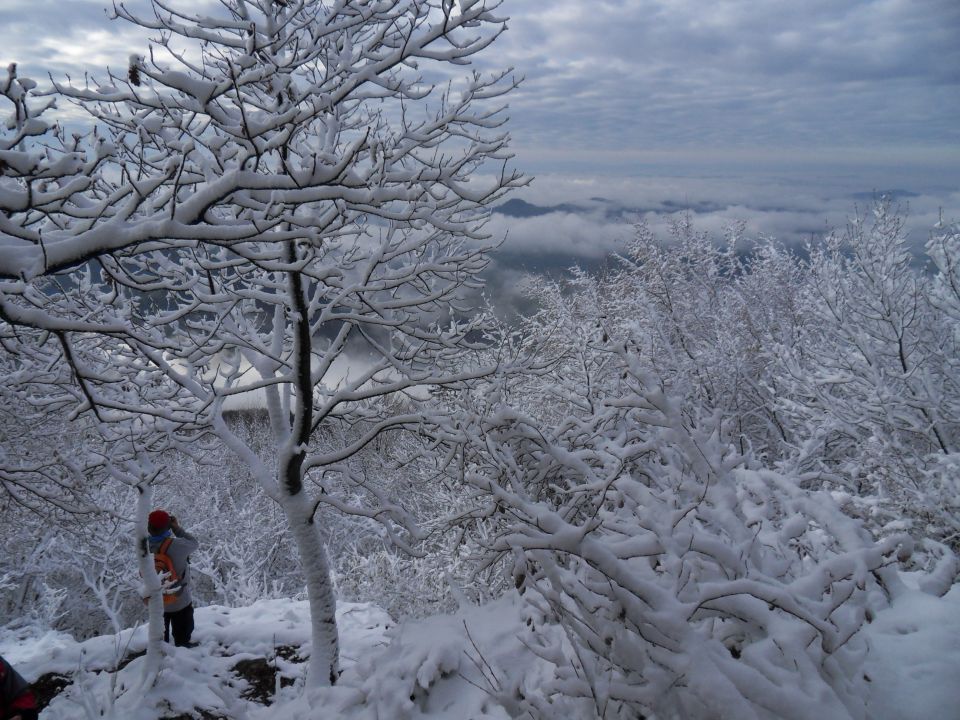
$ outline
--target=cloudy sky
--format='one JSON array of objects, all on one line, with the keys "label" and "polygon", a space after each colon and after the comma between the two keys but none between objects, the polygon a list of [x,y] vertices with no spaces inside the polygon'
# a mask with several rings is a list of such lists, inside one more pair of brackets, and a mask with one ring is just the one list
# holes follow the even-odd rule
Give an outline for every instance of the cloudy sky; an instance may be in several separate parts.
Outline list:
[{"label": "cloudy sky", "polygon": [[783,159],[828,158],[838,150],[855,158],[867,150],[895,160],[905,151],[934,157],[948,146],[957,154],[960,137],[960,3],[953,0],[564,0],[547,4],[515,2],[513,30],[506,42],[510,61],[523,69],[530,81],[518,104],[518,135],[543,149],[561,147],[573,138],[590,138],[590,142],[570,148],[579,152],[600,151],[606,161],[622,164],[610,154],[643,157],[643,151],[707,154],[708,159],[761,159],[768,153]]},{"label": "cloudy sky", "polygon": [[[511,99],[512,130],[519,166],[537,178],[519,197],[547,208],[569,202],[585,206],[527,218],[497,217],[500,229],[510,229],[509,247],[518,252],[596,256],[614,247],[630,230],[631,217],[610,208],[610,204],[662,225],[679,206],[695,207],[700,225],[711,230],[734,218],[747,221],[749,231],[795,240],[840,223],[874,191],[903,190],[914,228],[928,228],[941,213],[960,220],[960,0],[550,0],[505,0],[503,12],[511,17],[509,30],[482,62],[514,66],[526,81]],[[122,69],[139,42],[129,29],[105,19],[104,0],[0,0],[0,62],[19,61],[24,74],[37,77],[111,65]],[[146,0],[128,0],[128,7],[146,6]]]}]

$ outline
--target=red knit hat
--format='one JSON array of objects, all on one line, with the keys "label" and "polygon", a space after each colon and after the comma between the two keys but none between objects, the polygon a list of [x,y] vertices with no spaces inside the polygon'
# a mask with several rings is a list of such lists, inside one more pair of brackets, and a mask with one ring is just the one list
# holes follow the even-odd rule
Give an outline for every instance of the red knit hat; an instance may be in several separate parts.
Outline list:
[{"label": "red knit hat", "polygon": [[166,511],[158,509],[151,512],[148,517],[148,527],[151,531],[162,532],[166,530],[170,527],[170,516]]}]

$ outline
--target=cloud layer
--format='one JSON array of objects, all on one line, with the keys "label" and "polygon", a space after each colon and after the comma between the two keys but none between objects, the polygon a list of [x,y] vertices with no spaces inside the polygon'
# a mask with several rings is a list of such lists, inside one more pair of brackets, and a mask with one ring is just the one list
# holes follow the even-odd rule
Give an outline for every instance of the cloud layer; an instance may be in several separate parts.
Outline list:
[{"label": "cloud layer", "polygon": [[[512,127],[519,148],[538,169],[548,169],[548,160],[575,162],[583,167],[614,162],[642,162],[644,152],[753,154],[761,158],[772,151],[796,158],[858,148],[891,159],[904,152],[927,152],[933,158],[948,153],[955,166],[960,155],[960,4],[955,0],[649,0],[553,0],[548,4],[517,0],[505,0],[500,11],[510,16],[509,31],[476,62],[482,67],[513,65],[527,80],[511,100]],[[4,0],[0,62],[20,61],[29,75],[77,73],[110,65],[122,71],[131,52],[143,52],[146,34],[123,23],[108,21],[103,0]],[[218,12],[213,0],[172,0],[174,5],[191,11]],[[132,11],[148,11],[147,0],[127,0]]]},{"label": "cloud layer", "polygon": [[606,262],[611,254],[620,252],[634,233],[634,224],[642,220],[663,239],[669,238],[669,227],[682,213],[691,212],[695,228],[719,238],[734,224],[742,225],[745,239],[770,238],[790,246],[798,246],[842,228],[855,214],[869,212],[872,203],[888,194],[906,218],[907,237],[919,259],[932,228],[941,220],[960,221],[960,187],[931,183],[926,177],[902,171],[885,173],[893,185],[870,184],[874,176],[852,173],[832,174],[822,171],[807,178],[801,173],[751,173],[703,175],[651,175],[639,177],[590,177],[550,174],[538,177],[531,187],[518,192],[526,206],[515,201],[494,214],[487,230],[504,241],[495,260],[497,266],[495,283],[508,289],[516,282],[497,279],[518,271],[562,271],[576,264],[589,267]]},{"label": "cloud layer", "polygon": [[893,147],[960,147],[960,41],[960,3],[952,0],[726,0],[708,3],[697,0],[556,0],[550,3],[506,3],[512,19],[500,60],[516,65],[528,80],[512,104],[518,144],[523,147],[622,151],[659,149],[774,148],[784,150],[861,147],[883,152]]}]

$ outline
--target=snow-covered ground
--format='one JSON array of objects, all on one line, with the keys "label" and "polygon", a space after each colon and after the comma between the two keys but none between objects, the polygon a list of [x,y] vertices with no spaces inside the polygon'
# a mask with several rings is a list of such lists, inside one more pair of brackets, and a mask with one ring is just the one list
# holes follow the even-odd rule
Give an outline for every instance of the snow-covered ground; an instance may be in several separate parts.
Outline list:
[{"label": "snow-covered ground", "polygon": [[[338,687],[307,694],[303,693],[308,617],[306,602],[285,599],[261,601],[243,609],[214,606],[197,608],[196,648],[171,648],[157,685],[144,695],[138,685],[143,657],[135,657],[116,672],[117,660],[141,652],[146,641],[143,627],[78,643],[63,633],[50,632],[37,636],[22,632],[0,635],[0,652],[30,681],[52,671],[69,676],[73,682],[40,714],[43,720],[85,720],[96,717],[136,720],[204,718],[305,720],[309,719],[376,720],[504,720],[510,716],[498,699],[519,685],[539,682],[546,669],[525,647],[518,597],[512,596],[483,607],[396,625],[386,613],[371,604],[342,604],[339,611],[344,673]],[[865,668],[874,689],[867,709],[870,720],[960,719],[960,586],[956,586],[941,600],[917,591],[903,596],[866,628],[871,649]],[[247,672],[238,671],[244,662],[259,674],[261,685]],[[260,700],[248,697],[259,690]]]},{"label": "snow-covered ground", "polygon": [[868,706],[868,717],[873,720],[960,720],[960,585],[955,585],[943,599],[917,591],[897,599],[891,608],[879,614],[867,630],[870,640],[871,651],[864,668],[871,681],[872,692]]},{"label": "snow-covered ground", "polygon": [[[106,717],[128,720],[191,717],[243,719],[274,718],[315,718],[321,709],[325,718],[441,718],[459,720],[472,717],[507,718],[484,689],[492,679],[487,663],[501,671],[528,661],[519,639],[521,625],[517,606],[510,599],[455,615],[434,617],[397,626],[386,613],[374,605],[344,603],[338,608],[343,674],[339,687],[304,698],[302,684],[309,648],[302,646],[310,635],[307,602],[281,599],[261,601],[243,609],[213,606],[196,609],[195,648],[166,647],[169,653],[157,685],[144,695],[138,685],[144,657],[138,656],[113,673],[119,659],[139,654],[145,648],[146,632],[143,626],[115,635],[96,637],[81,643],[66,634],[52,631],[36,636],[23,633],[0,635],[0,651],[30,682],[51,671],[71,677],[74,681],[41,713],[42,720],[67,720]],[[239,662],[262,659],[277,670],[276,686],[269,688],[269,707],[244,696],[256,689],[235,670]]]}]

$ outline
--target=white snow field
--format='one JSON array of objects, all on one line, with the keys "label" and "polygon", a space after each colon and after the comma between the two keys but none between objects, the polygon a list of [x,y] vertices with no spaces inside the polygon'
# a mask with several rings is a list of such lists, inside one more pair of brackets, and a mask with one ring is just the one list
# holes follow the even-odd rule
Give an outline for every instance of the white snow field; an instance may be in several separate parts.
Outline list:
[{"label": "white snow field", "polygon": [[[243,608],[212,606],[196,609],[196,648],[167,647],[168,654],[157,685],[144,693],[138,686],[143,658],[138,656],[113,673],[117,660],[144,649],[145,627],[79,642],[57,631],[33,636],[23,632],[0,636],[0,651],[29,681],[51,671],[68,676],[72,681],[41,714],[42,720],[87,720],[98,717],[119,720],[201,719],[362,720],[504,720],[510,716],[500,699],[502,690],[533,685],[546,679],[547,668],[525,647],[519,598],[515,594],[485,606],[466,608],[457,613],[396,624],[384,611],[372,604],[343,603],[338,607],[344,672],[337,687],[303,693],[304,657],[308,655],[309,621],[307,602],[286,599],[265,600]],[[866,627],[870,648],[865,668],[874,689],[867,706],[870,720],[948,720],[960,717],[960,587],[956,586],[942,599],[916,591],[904,595]],[[259,700],[249,697],[256,685],[233,669],[245,660],[269,669]]]}]

